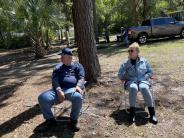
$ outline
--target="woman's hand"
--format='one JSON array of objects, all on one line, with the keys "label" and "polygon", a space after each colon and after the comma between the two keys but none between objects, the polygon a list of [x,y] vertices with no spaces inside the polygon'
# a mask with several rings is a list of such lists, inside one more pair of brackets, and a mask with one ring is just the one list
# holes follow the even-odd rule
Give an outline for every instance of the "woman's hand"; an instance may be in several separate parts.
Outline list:
[{"label": "woman's hand", "polygon": [[60,104],[61,103],[65,100],[65,96],[63,91],[62,90],[58,90],[57,93]]}]

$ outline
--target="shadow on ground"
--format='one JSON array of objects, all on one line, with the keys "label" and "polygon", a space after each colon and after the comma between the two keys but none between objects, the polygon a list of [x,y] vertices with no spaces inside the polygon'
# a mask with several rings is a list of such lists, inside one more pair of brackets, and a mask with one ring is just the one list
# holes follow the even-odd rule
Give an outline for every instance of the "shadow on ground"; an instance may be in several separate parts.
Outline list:
[{"label": "shadow on ground", "polygon": [[[130,126],[129,121],[129,110],[128,112],[124,109],[118,109],[114,111],[110,114],[110,117],[112,117],[118,125],[122,125],[122,124],[126,126]],[[138,126],[146,125],[148,122],[148,113],[144,110],[140,108],[137,108],[136,111],[136,120],[135,125]]]},{"label": "shadow on ground", "polygon": [[122,43],[118,42],[114,42],[112,43],[99,45],[97,48],[98,50],[98,54],[106,55],[108,57],[118,54],[123,52],[127,52],[127,46],[126,48],[123,44],[122,46]]},{"label": "shadow on ground", "polygon": [[[52,59],[44,58],[44,59],[29,61],[31,62],[26,61],[11,63],[7,63],[7,67],[1,68],[0,69],[0,77],[1,75],[0,82],[1,86],[0,87],[0,109],[8,104],[4,101],[11,97],[18,88],[25,83],[27,79],[29,79],[33,74],[34,76],[37,72],[41,72],[44,70],[52,69],[57,62],[57,60],[56,59]],[[39,84],[45,83],[42,78],[42,80],[40,80]],[[44,78],[47,77],[49,76],[44,76]]]},{"label": "shadow on ground", "polygon": [[[124,43],[120,42],[112,42],[110,43],[100,44],[97,46],[98,52],[99,54],[106,55],[108,57],[115,55],[120,53],[127,52],[127,47],[122,44]],[[153,45],[151,46],[154,47],[160,46],[160,43],[173,42],[177,41],[181,39],[180,37],[176,37],[170,38],[171,37],[167,38],[169,37],[165,38],[157,39],[150,40],[144,45],[144,44],[140,46],[147,46],[149,47],[149,45]]]},{"label": "shadow on ground", "polygon": [[45,132],[39,132],[42,127],[44,127],[45,124],[43,123],[37,126],[33,131],[34,132],[30,137],[30,138],[45,137],[51,137],[55,136],[57,138],[63,138],[61,137],[68,138],[73,138],[75,134],[75,133],[71,131],[68,129],[67,128],[68,123],[69,121],[69,117],[68,117],[62,116],[64,117],[60,117],[56,118],[60,121],[58,121],[56,126],[55,126],[49,130]]},{"label": "shadow on ground", "polygon": [[[173,41],[171,42],[177,41],[182,39],[179,37],[165,37],[167,38],[154,39],[150,40],[145,44],[150,44],[148,45],[159,43],[159,42],[162,43],[169,42]],[[159,46],[159,45],[158,44],[158,46]]]},{"label": "shadow on ground", "polygon": [[0,137],[2,137],[4,135],[13,131],[24,123],[25,123],[37,115],[41,114],[40,109],[38,104],[26,110],[20,114],[12,118],[0,125]]}]

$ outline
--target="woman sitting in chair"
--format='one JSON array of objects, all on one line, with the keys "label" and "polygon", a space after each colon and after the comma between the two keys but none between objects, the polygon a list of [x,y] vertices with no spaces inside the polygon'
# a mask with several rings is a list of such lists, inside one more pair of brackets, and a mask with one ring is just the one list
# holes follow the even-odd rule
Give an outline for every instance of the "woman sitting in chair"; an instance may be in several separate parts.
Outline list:
[{"label": "woman sitting in chair", "polygon": [[124,84],[125,89],[129,91],[129,95],[130,111],[130,123],[131,123],[135,122],[135,118],[136,102],[137,92],[140,91],[141,91],[142,94],[145,102],[148,108],[150,116],[150,122],[154,124],[157,124],[157,119],[155,115],[154,101],[153,96],[151,92],[149,87],[150,87],[149,79],[151,79],[153,75],[153,73],[152,69],[149,64],[147,60],[139,56],[139,45],[138,43],[134,43],[129,46],[129,51],[128,49],[129,56],[127,61],[122,64],[119,70],[118,75],[119,78]]}]

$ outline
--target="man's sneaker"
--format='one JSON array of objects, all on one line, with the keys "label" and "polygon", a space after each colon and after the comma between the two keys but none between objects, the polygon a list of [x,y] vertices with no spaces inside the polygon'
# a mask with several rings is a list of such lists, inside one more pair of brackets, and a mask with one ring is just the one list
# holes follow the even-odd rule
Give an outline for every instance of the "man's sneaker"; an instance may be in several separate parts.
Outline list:
[{"label": "man's sneaker", "polygon": [[77,132],[81,129],[78,127],[77,126],[77,120],[70,119],[70,121],[68,127],[71,131],[76,132]]},{"label": "man's sneaker", "polygon": [[56,124],[57,126],[57,123],[55,119],[53,118],[49,119],[48,119],[35,131],[38,133],[46,132],[47,131],[54,127]]}]

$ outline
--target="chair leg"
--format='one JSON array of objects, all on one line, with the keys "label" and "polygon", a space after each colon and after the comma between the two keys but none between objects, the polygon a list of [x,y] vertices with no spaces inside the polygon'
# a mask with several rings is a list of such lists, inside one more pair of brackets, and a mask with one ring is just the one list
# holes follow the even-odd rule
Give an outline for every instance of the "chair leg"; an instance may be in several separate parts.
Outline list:
[{"label": "chair leg", "polygon": [[125,105],[125,109],[126,113],[130,114],[128,113],[130,113],[128,110],[127,102],[127,98],[126,91],[124,91],[124,97]]},{"label": "chair leg", "polygon": [[90,104],[89,97],[87,93],[85,86],[83,89],[83,100],[85,100],[87,105],[84,107],[84,105],[83,105],[81,110],[79,116],[85,113],[85,111],[89,108]]}]

